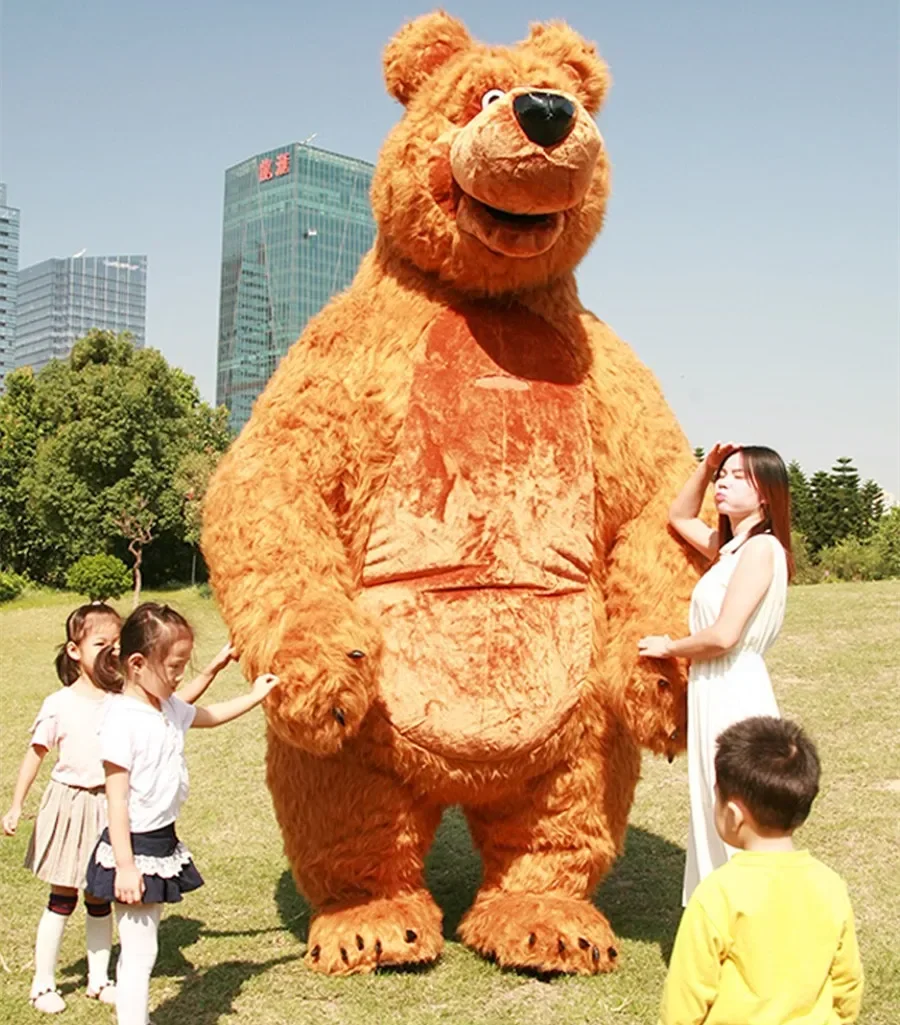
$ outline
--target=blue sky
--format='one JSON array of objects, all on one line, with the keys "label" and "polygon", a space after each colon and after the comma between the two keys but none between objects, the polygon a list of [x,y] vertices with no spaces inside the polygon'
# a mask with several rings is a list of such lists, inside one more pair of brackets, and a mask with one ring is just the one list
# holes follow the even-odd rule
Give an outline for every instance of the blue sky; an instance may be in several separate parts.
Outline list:
[{"label": "blue sky", "polygon": [[[507,44],[526,36],[528,21],[562,17],[595,42],[611,66],[615,84],[599,120],[615,169],[607,226],[580,270],[581,297],[653,368],[692,443],[708,446],[718,437],[773,446],[811,472],[849,454],[863,472],[900,497],[900,348],[898,344],[898,10],[891,0],[758,0],[754,3],[698,1],[459,0],[446,6],[481,40]],[[384,93],[380,67],[381,48],[403,22],[432,8],[399,0],[306,2],[211,0],[79,0],[2,0],[0,174],[22,216],[21,265],[77,252],[149,254],[148,342],[197,377],[204,398],[214,398],[222,195],[225,168],[257,152],[318,133],[315,145],[372,160],[401,109]]]}]

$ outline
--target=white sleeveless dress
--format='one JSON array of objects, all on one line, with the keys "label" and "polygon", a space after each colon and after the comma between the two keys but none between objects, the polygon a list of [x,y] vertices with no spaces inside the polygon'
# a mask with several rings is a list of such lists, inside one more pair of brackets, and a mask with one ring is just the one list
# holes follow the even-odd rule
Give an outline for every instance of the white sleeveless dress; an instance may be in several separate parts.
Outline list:
[{"label": "white sleeveless dress", "polygon": [[[690,823],[682,902],[686,904],[694,889],[705,876],[725,863],[734,852],[717,834],[714,821],[715,747],[717,737],[732,724],[757,715],[780,716],[763,656],[777,637],[784,618],[787,589],[787,564],[784,549],[772,534],[762,534],[773,548],[774,568],[772,580],[762,600],[750,618],[738,644],[724,656],[710,661],[694,661],[691,665],[688,690],[688,764],[690,803]],[[739,535],[722,547],[718,560],[698,582],[692,594],[690,610],[690,630],[692,635],[712,625],[719,616],[729,582],[737,565],[745,535]]]}]

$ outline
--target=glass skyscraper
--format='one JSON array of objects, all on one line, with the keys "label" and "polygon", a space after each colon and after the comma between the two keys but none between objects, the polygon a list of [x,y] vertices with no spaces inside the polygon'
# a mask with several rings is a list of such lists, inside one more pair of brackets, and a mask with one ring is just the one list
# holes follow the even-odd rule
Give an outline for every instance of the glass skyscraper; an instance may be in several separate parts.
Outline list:
[{"label": "glass skyscraper", "polygon": [[19,219],[20,213],[18,209],[7,206],[6,185],[0,182],[0,391],[2,391],[6,374],[14,368],[13,351],[16,332],[18,261],[19,245]]},{"label": "glass skyscraper", "polygon": [[254,402],[285,353],[298,338],[310,318],[352,281],[363,255],[370,249],[376,233],[369,202],[369,191],[374,167],[366,162],[321,150],[304,143],[295,143],[251,157],[226,171],[217,371],[217,403],[228,406],[232,428],[239,429],[247,422]]},{"label": "glass skyscraper", "polygon": [[79,255],[69,258],[47,260],[19,271],[18,310],[14,354],[16,366],[31,366],[36,372],[53,359],[65,359],[68,355],[74,342],[92,328],[131,333],[136,349],[145,345],[147,262],[146,255],[123,255],[87,257]]}]

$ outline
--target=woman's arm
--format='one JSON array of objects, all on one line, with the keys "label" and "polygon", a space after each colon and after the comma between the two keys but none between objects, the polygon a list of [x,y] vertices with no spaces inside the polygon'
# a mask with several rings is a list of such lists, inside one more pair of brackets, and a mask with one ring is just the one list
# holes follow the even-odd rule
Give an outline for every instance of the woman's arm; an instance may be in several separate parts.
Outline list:
[{"label": "woman's arm", "polygon": [[730,443],[717,442],[695,470],[669,508],[668,518],[671,526],[682,538],[710,559],[714,559],[718,550],[718,532],[699,517],[701,508],[706,491],[722,461],[738,447]]},{"label": "woman's arm", "polygon": [[48,749],[42,745],[32,744],[28,749],[21,763],[10,808],[3,818],[3,830],[6,835],[14,835],[20,818],[26,797],[36,777]]},{"label": "woman's arm", "polygon": [[130,824],[128,809],[129,771],[110,762],[104,762],[110,842],[115,856],[116,870],[114,889],[116,900],[125,904],[141,903],[144,889],[143,877],[136,867],[131,841]]},{"label": "woman's arm", "polygon": [[272,674],[263,674],[255,680],[249,693],[240,696],[227,701],[204,707],[197,707],[192,726],[199,728],[212,728],[236,719],[261,703],[271,690],[280,682],[278,677]]},{"label": "woman's arm", "polygon": [[667,636],[654,636],[642,638],[638,645],[641,656],[652,658],[665,658],[678,657],[704,661],[721,657],[737,645],[750,619],[762,600],[772,580],[774,572],[774,555],[770,544],[766,540],[753,538],[745,543],[727,590],[719,616],[711,626],[687,637],[674,641]]},{"label": "woman's arm", "polygon": [[180,689],[179,697],[188,704],[193,704],[204,694],[215,678],[229,663],[237,658],[237,654],[230,642],[224,646],[204,669],[189,683]]}]

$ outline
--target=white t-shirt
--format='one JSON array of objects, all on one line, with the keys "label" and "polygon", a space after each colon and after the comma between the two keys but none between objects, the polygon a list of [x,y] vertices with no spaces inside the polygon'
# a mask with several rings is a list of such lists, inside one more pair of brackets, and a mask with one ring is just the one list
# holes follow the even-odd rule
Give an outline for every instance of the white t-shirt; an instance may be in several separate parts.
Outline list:
[{"label": "white t-shirt", "polygon": [[109,700],[100,728],[100,751],[102,760],[129,770],[129,787],[128,808],[131,833],[147,832],[174,822],[189,793],[188,771],[184,756],[184,738],[194,719],[197,709],[176,696],[162,702],[160,711],[151,705],[126,695],[115,695]]},{"label": "white t-shirt", "polygon": [[58,746],[58,759],[51,773],[51,778],[66,785],[88,789],[104,786],[105,778],[98,736],[98,727],[111,696],[98,691],[98,697],[92,697],[79,692],[68,686],[54,692],[45,699],[31,728],[31,744],[51,749]]}]

